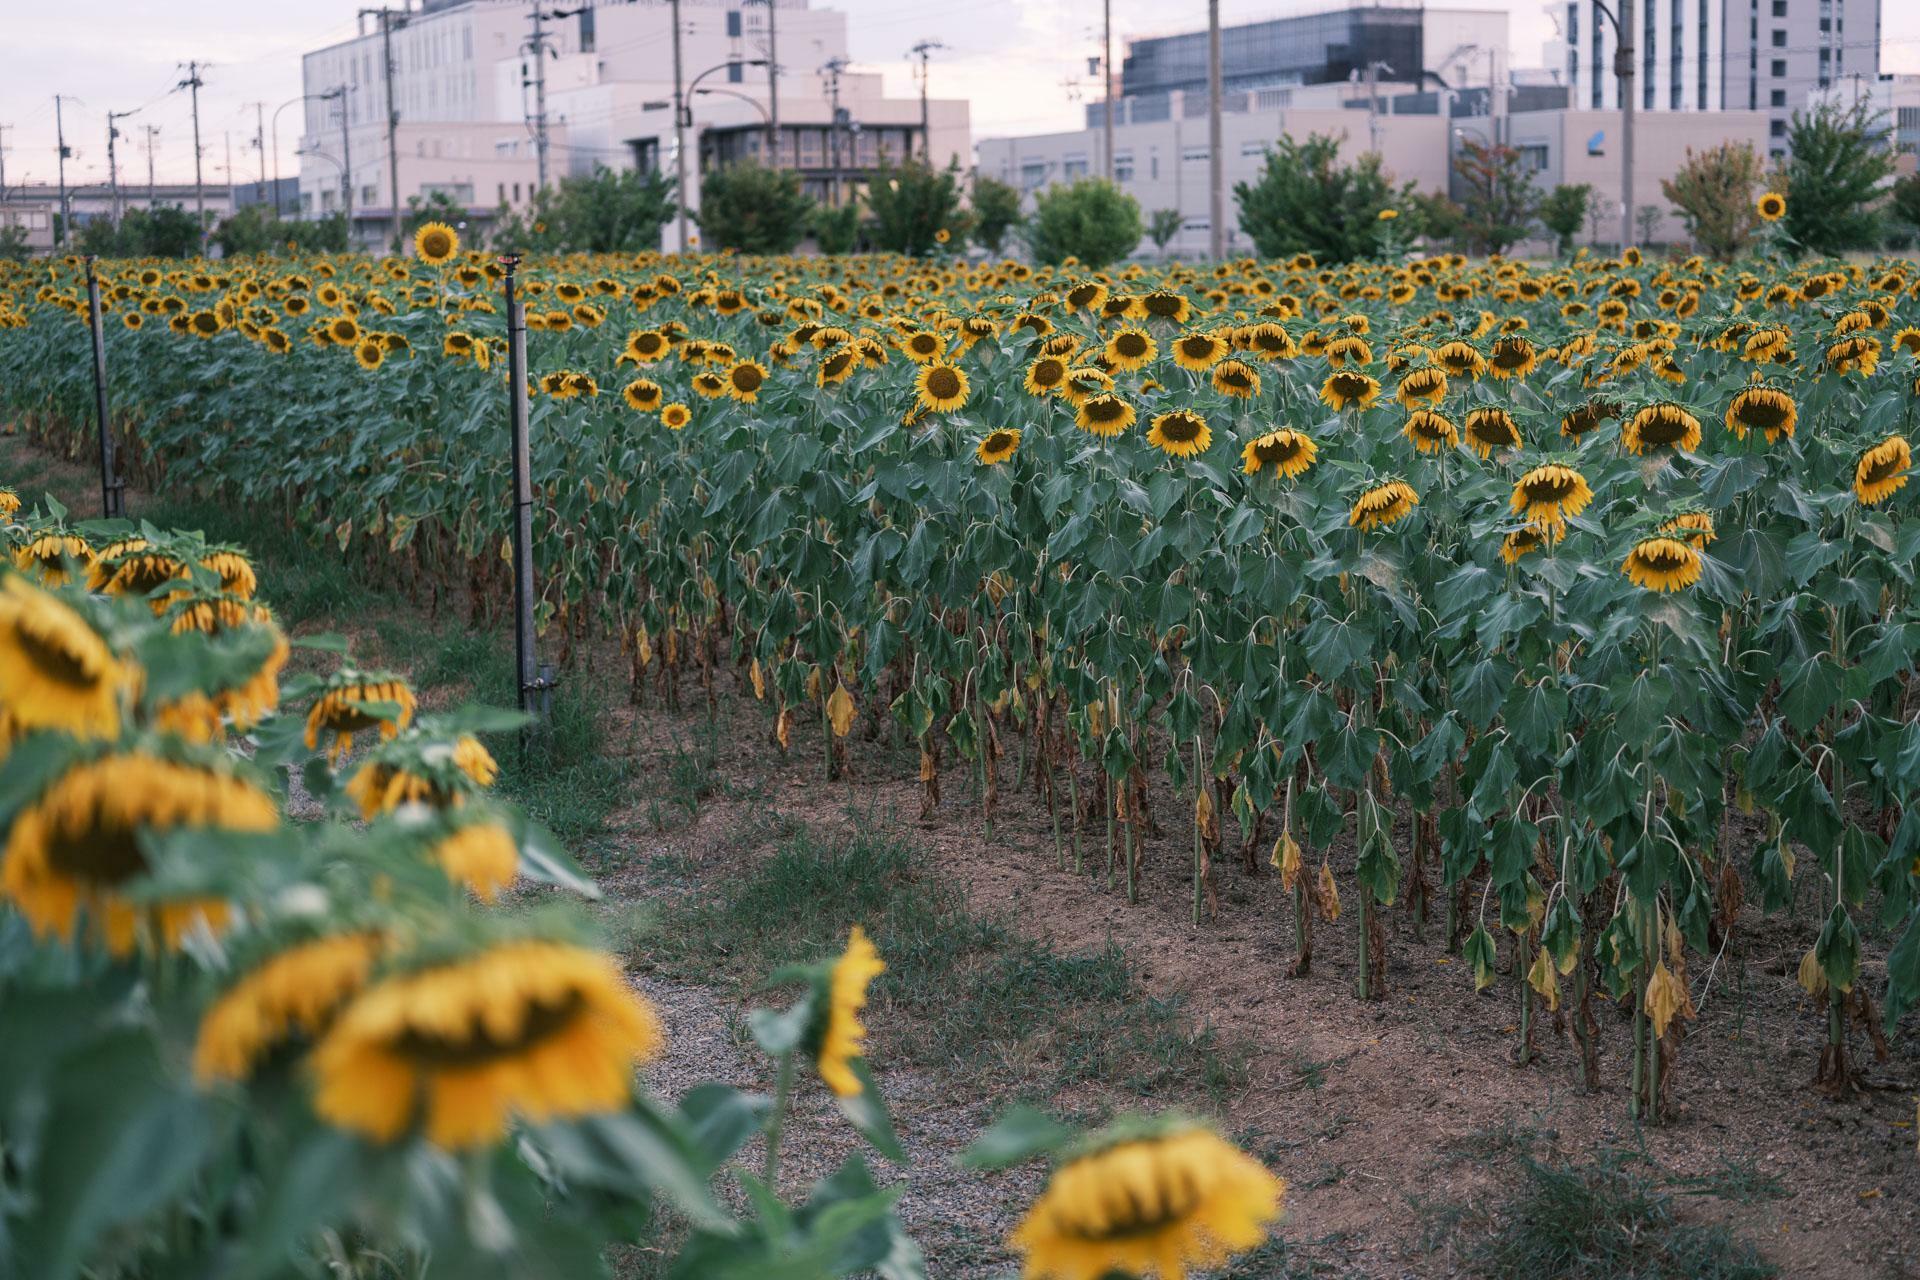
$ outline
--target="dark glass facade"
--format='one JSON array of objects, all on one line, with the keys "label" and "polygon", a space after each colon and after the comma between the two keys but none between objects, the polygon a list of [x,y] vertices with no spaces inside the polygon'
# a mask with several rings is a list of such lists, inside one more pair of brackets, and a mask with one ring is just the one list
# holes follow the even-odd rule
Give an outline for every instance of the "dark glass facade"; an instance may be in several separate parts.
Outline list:
[{"label": "dark glass facade", "polygon": [[[1389,65],[1396,76],[1413,78],[1424,68],[1422,13],[1417,9],[1385,9],[1368,6],[1222,27],[1221,36],[1223,89],[1228,91],[1343,81],[1377,61]],[[1207,83],[1207,32],[1203,31],[1137,40],[1130,44],[1123,67],[1122,92],[1128,96],[1157,94],[1172,90],[1204,90]]]}]

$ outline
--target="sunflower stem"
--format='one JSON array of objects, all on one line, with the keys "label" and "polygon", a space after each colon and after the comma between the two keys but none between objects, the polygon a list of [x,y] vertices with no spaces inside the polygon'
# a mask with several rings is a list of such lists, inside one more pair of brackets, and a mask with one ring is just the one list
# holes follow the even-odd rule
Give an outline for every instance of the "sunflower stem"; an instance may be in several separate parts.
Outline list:
[{"label": "sunflower stem", "polygon": [[774,1103],[767,1131],[764,1181],[770,1189],[774,1188],[778,1171],[779,1149],[785,1118],[789,1105],[794,1073],[793,1051],[789,1050],[780,1055]]}]

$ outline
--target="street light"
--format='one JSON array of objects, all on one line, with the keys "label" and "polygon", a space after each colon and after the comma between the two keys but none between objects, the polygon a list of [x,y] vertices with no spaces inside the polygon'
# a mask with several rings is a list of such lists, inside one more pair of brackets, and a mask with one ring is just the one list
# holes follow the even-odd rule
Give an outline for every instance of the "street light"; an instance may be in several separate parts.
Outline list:
[{"label": "street light", "polygon": [[1634,106],[1631,89],[1634,49],[1627,34],[1633,26],[1633,0],[1617,0],[1620,12],[1617,16],[1603,0],[1592,0],[1594,8],[1613,25],[1616,43],[1614,64],[1622,115],[1622,251],[1633,244],[1634,217],[1633,196],[1634,130]]},{"label": "street light", "polygon": [[[732,60],[718,64],[703,71],[694,77],[687,87],[685,97],[690,98],[694,93],[706,92],[697,88],[703,79],[712,74],[736,66],[747,66],[762,67],[767,65],[767,59],[753,59],[749,60]],[[684,117],[682,123],[684,127],[693,127],[691,104],[687,103],[682,109]]]},{"label": "street light", "polygon": [[[272,117],[273,169],[275,216],[279,218],[282,214],[280,195],[278,163],[277,123],[279,114],[289,106],[302,102],[326,99],[330,99],[330,94],[302,94],[289,99],[278,106]],[[315,152],[306,152],[296,148],[296,155],[307,154],[322,154]]]}]

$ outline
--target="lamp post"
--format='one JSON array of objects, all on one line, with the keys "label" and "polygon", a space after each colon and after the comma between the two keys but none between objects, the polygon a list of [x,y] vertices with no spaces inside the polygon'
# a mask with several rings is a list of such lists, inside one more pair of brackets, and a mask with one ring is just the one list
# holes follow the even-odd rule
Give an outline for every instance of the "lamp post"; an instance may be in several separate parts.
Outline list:
[{"label": "lamp post", "polygon": [[[293,104],[326,98],[326,94],[302,94],[289,99],[278,106],[272,117],[273,172],[275,216],[280,217],[282,213],[280,198],[278,159],[277,124],[279,114]],[[306,151],[296,148],[296,155],[314,154],[318,155],[323,153]]]},{"label": "lamp post", "polygon": [[1617,16],[1603,0],[1592,0],[1593,7],[1613,25],[1616,41],[1614,67],[1617,80],[1622,119],[1622,251],[1634,242],[1634,134],[1635,114],[1632,90],[1634,48],[1630,40],[1634,14],[1634,0],[1617,0],[1619,11]]},{"label": "lamp post", "polygon": [[732,60],[709,67],[683,85],[681,81],[680,38],[678,11],[678,0],[674,0],[673,13],[674,31],[676,182],[676,201],[678,208],[678,252],[686,253],[688,237],[687,178],[685,130],[693,126],[690,101],[702,80],[715,72],[734,66],[766,66],[767,59]]}]

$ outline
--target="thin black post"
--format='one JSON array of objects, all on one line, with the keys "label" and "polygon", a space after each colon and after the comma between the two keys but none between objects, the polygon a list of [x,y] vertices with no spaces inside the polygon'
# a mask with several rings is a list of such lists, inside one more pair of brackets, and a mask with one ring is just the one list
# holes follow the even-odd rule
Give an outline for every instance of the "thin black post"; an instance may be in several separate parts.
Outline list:
[{"label": "thin black post", "polygon": [[86,255],[85,264],[88,291],[103,508],[103,517],[110,519],[124,517],[124,483],[117,478],[114,445],[109,424],[106,363],[100,286],[96,272],[96,256]]},{"label": "thin black post", "polygon": [[553,682],[537,668],[535,653],[533,560],[532,555],[532,492],[530,470],[529,415],[524,305],[517,296],[516,274],[521,258],[516,254],[503,254],[497,259],[504,272],[504,295],[506,306],[510,390],[513,505],[512,555],[514,575],[516,674],[519,709],[544,721],[548,703],[545,695]]}]

